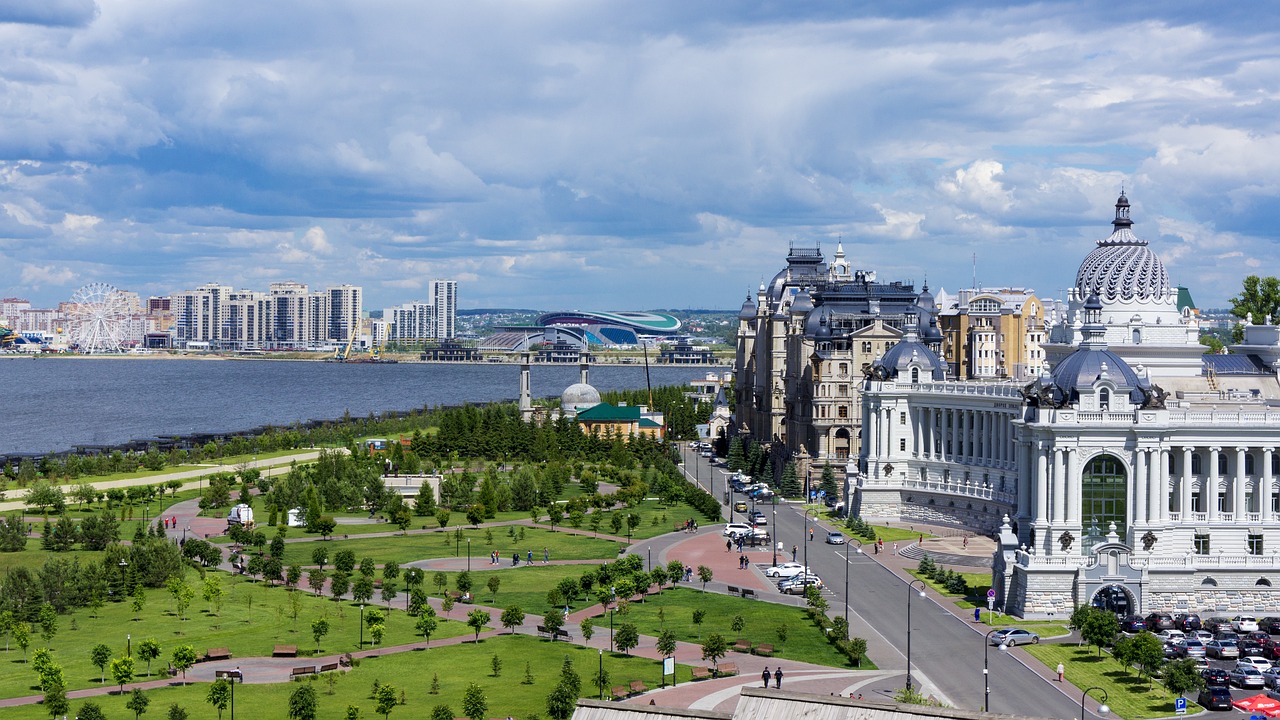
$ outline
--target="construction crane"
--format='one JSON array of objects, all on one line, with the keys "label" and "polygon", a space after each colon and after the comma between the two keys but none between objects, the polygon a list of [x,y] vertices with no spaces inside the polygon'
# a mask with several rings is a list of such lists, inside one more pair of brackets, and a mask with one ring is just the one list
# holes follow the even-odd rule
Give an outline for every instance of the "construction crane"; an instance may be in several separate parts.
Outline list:
[{"label": "construction crane", "polygon": [[356,337],[357,325],[353,322],[348,341],[345,346],[340,346],[336,351],[332,359],[339,362],[346,362],[351,355]]}]

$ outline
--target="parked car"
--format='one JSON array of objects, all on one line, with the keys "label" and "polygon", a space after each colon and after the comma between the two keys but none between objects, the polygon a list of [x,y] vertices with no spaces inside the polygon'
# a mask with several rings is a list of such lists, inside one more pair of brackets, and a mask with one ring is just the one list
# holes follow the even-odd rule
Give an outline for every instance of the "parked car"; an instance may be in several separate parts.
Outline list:
[{"label": "parked car", "polygon": [[1208,656],[1220,659],[1235,659],[1239,657],[1239,651],[1234,641],[1228,640],[1221,640],[1215,639],[1206,643],[1206,652]]},{"label": "parked car", "polygon": [[776,578],[789,578],[803,572],[807,572],[807,568],[802,563],[790,562],[767,568],[764,572],[767,577]]},{"label": "parked car", "polygon": [[1185,632],[1189,632],[1202,629],[1201,621],[1197,613],[1182,613],[1174,616],[1174,621],[1176,626]]},{"label": "parked car", "polygon": [[1130,633],[1138,633],[1146,630],[1146,622],[1142,617],[1135,615],[1128,615],[1121,619],[1121,628],[1123,632]]},{"label": "parked car", "polygon": [[1210,685],[1201,690],[1196,699],[1197,704],[1210,710],[1222,710],[1229,711],[1233,709],[1232,698],[1229,688],[1218,685]]},{"label": "parked car", "polygon": [[739,501],[735,502],[734,507],[734,511],[744,513],[748,511],[748,504],[744,501]]},{"label": "parked car", "polygon": [[1204,642],[1197,638],[1188,638],[1177,645],[1180,657],[1203,658],[1206,656],[1206,648]]},{"label": "parked car", "polygon": [[1216,616],[1209,618],[1203,622],[1203,629],[1207,630],[1212,633],[1216,633],[1220,630],[1225,629],[1230,625],[1228,618]]},{"label": "parked car", "polygon": [[1249,664],[1243,663],[1238,663],[1229,673],[1230,682],[1235,685],[1242,688],[1260,688],[1264,687],[1264,680],[1260,671],[1255,667]]},{"label": "parked car", "polygon": [[1256,656],[1246,656],[1239,659],[1237,664],[1242,665],[1247,664],[1257,669],[1261,672],[1269,669],[1273,666],[1267,659]]},{"label": "parked car", "polygon": [[1188,633],[1188,637],[1195,637],[1205,642],[1214,639],[1214,634],[1206,630],[1196,630]]},{"label": "parked car", "polygon": [[1034,632],[1019,628],[1006,628],[991,634],[991,641],[992,645],[1003,645],[1011,647],[1021,644],[1036,644],[1040,641],[1040,636]]},{"label": "parked car", "polygon": [[1264,644],[1271,644],[1271,639],[1270,634],[1262,630],[1254,631],[1246,634],[1246,637],[1254,639]]},{"label": "parked car", "polygon": [[837,545],[844,545],[846,541],[842,533],[837,531],[831,531],[827,533],[825,540],[826,544]]},{"label": "parked car", "polygon": [[819,588],[823,587],[822,581],[815,575],[810,574],[808,575],[800,574],[779,583],[779,590],[786,594],[796,595],[803,594],[809,585],[815,586]]},{"label": "parked car", "polygon": [[1232,629],[1239,633],[1253,632],[1259,630],[1257,618],[1253,616],[1241,615],[1232,618],[1230,622]]},{"label": "parked car", "polygon": [[1269,617],[1264,617],[1259,620],[1259,630],[1266,632],[1271,635],[1280,634],[1280,617],[1268,616]]},{"label": "parked car", "polygon": [[722,531],[722,536],[728,537],[739,534],[748,533],[752,530],[751,526],[743,523],[727,523]]},{"label": "parked car", "polygon": [[1174,629],[1176,626],[1172,615],[1168,613],[1153,612],[1149,614],[1145,619],[1146,624],[1148,629],[1154,633],[1164,630]]},{"label": "parked car", "polygon": [[1227,671],[1219,668],[1210,667],[1200,673],[1207,686],[1225,686],[1229,684],[1229,677]]},{"label": "parked car", "polygon": [[1265,686],[1274,689],[1280,686],[1280,667],[1273,666],[1262,671]]},{"label": "parked car", "polygon": [[750,513],[749,518],[751,522],[757,525],[768,525],[767,518],[763,512],[759,510],[755,510]]},{"label": "parked car", "polygon": [[1185,633],[1180,630],[1174,629],[1163,629],[1155,635],[1164,642],[1169,643],[1176,643],[1186,639]]},{"label": "parked car", "polygon": [[1255,638],[1247,636],[1237,642],[1240,653],[1242,657],[1255,657],[1261,659],[1266,658],[1269,654],[1267,645]]},{"label": "parked car", "polygon": [[1214,636],[1214,639],[1223,640],[1227,640],[1238,643],[1241,637],[1235,632],[1228,629],[1218,631]]}]

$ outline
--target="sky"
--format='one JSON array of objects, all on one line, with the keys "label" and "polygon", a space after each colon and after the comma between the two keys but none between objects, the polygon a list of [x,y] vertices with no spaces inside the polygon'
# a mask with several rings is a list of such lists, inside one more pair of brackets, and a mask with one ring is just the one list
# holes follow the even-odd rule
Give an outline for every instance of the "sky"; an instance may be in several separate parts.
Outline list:
[{"label": "sky", "polygon": [[586,309],[732,308],[783,267],[789,246],[843,248],[855,267],[953,292],[963,286],[1028,287],[1045,297],[1061,297],[1096,240],[1106,237],[1122,187],[1132,203],[1134,227],[1201,307],[1224,307],[1248,274],[1277,274],[1280,172],[1280,13],[1267,3],[983,2],[714,2],[327,0],[0,0],[0,293],[51,307],[88,282],[104,282],[148,297],[215,282],[262,291],[275,281],[363,285],[367,310],[425,298],[432,278],[458,279],[460,308]]}]

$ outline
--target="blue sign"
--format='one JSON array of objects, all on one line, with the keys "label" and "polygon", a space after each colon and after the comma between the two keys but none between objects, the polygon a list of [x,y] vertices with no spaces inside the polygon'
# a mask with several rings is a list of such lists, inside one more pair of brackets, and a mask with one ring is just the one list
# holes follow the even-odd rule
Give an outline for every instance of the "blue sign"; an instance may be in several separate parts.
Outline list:
[{"label": "blue sign", "polygon": [[1175,700],[1175,714],[1182,715],[1187,712],[1187,699],[1184,697],[1180,697]]}]

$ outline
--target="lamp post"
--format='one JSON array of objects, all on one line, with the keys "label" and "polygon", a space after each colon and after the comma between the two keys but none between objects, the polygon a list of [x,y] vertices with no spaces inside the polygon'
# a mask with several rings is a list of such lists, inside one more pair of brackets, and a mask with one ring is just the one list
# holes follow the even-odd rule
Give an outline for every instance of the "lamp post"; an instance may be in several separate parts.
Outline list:
[{"label": "lamp post", "polygon": [[614,609],[616,606],[616,589],[611,585],[610,609],[610,649],[611,653],[614,652]]},{"label": "lamp post", "polygon": [[[599,672],[597,678],[598,680],[603,677],[603,648],[598,649],[599,665]],[[603,684],[599,684],[599,699],[603,701]]]},{"label": "lamp post", "polygon": [[849,542],[857,543],[853,553],[846,551],[846,566],[844,586],[846,633],[846,640],[850,640],[850,609],[851,605],[849,591],[849,567],[851,563],[852,554],[862,554],[862,542],[853,538],[849,538]]},{"label": "lamp post", "polygon": [[131,658],[131,632],[127,636],[127,645],[126,656]]},{"label": "lamp post", "polygon": [[773,547],[773,566],[776,567],[778,565],[777,558],[778,543],[776,541],[776,534],[778,533],[776,517],[777,499],[776,493],[771,499],[772,507],[772,525],[775,542],[771,543]]},{"label": "lamp post", "polygon": [[[807,555],[809,539],[802,536],[802,541],[805,547],[804,562],[805,569],[804,573],[807,577],[809,573],[809,568]],[[813,509],[806,509],[804,515],[804,526],[803,531],[804,535],[808,536],[810,531],[809,524],[809,513],[817,511]]]},{"label": "lamp post", "polygon": [[920,583],[919,595],[925,598],[925,581],[920,579],[915,579],[909,585],[909,590],[907,610],[907,659],[906,690],[910,693],[913,689],[913,683],[911,663],[911,609],[913,596],[915,593],[915,584]]},{"label": "lamp post", "polygon": [[651,572],[652,568],[651,559],[651,548],[648,546],[646,546],[646,553],[647,557],[646,566],[646,572]]},{"label": "lamp post", "polygon": [[1094,690],[1100,691],[1102,696],[1102,701],[1097,710],[1097,715],[1102,716],[1108,714],[1110,709],[1107,704],[1108,696],[1106,689],[1095,686],[1085,689],[1082,694],[1080,704],[1081,716],[1081,720],[1085,719],[1085,700],[1089,693]]},{"label": "lamp post", "polygon": [[471,570],[471,553],[470,549],[471,545],[471,538],[468,537],[467,540],[468,545],[467,568],[468,574]]},{"label": "lamp post", "polygon": [[[991,643],[990,639],[992,635],[1000,630],[994,628],[984,636],[984,665],[983,669],[984,689],[984,704],[983,711],[990,713],[990,697],[989,674],[988,653]],[[1002,641],[998,646],[1000,651],[1007,651],[1007,644]]]},{"label": "lamp post", "polygon": [[363,631],[364,625],[363,618],[363,614],[365,607],[365,603],[362,602],[360,606],[360,619],[359,623],[360,627],[360,637],[359,648],[362,649],[363,647]]}]

